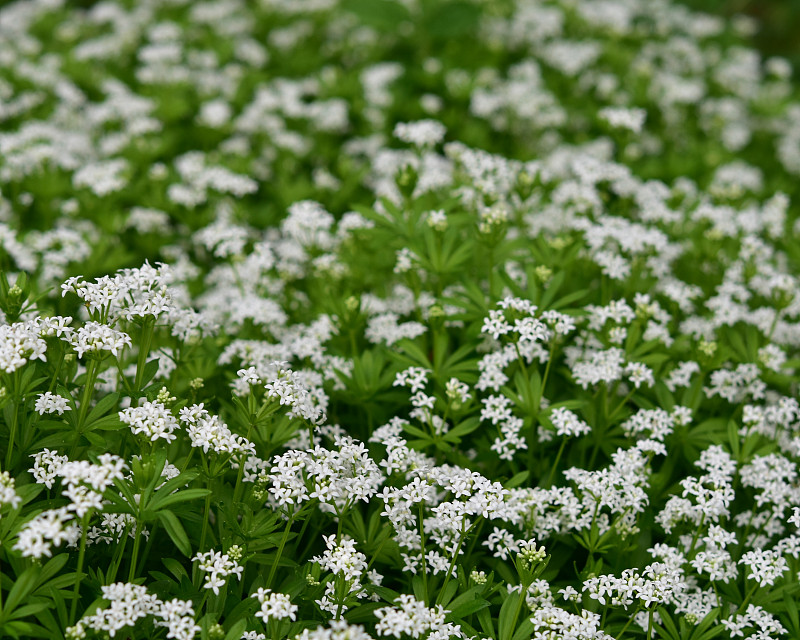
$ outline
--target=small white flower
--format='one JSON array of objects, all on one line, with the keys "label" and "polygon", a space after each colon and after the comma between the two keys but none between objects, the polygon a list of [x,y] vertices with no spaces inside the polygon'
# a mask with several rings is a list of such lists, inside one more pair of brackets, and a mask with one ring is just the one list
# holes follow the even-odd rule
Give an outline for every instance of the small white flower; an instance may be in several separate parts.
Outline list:
[{"label": "small white flower", "polygon": [[64,412],[72,409],[68,403],[68,399],[49,391],[38,395],[34,408],[40,415],[56,413],[62,416]]}]

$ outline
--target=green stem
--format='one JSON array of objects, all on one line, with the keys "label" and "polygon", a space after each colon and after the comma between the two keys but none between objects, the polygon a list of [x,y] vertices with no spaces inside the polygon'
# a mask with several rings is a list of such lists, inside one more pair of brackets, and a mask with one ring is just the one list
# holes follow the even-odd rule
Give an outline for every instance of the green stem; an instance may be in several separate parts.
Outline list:
[{"label": "green stem", "polygon": [[429,598],[427,576],[427,571],[425,555],[425,550],[426,546],[424,534],[423,519],[423,502],[419,501],[419,525],[421,540],[421,559],[423,579],[424,595],[424,601],[426,608],[428,604]]},{"label": "green stem", "polygon": [[293,520],[292,516],[290,514],[284,532],[277,551],[276,556],[271,568],[266,584],[266,588],[271,588],[273,578],[275,574],[286,543],[287,542]]},{"label": "green stem", "polygon": [[569,438],[568,437],[564,437],[558,450],[556,458],[551,469],[546,487],[548,488],[552,486],[556,471],[561,458],[565,449],[565,447]]},{"label": "green stem", "polygon": [[653,634],[654,612],[651,608],[648,612],[648,624],[647,639],[652,640]]},{"label": "green stem", "polygon": [[636,615],[640,611],[641,607],[641,602],[637,607],[636,611],[632,614],[620,632],[616,635],[617,640],[621,639],[624,633],[633,621]]},{"label": "green stem", "polygon": [[134,386],[136,394],[141,393],[145,367],[146,363],[146,359],[149,353],[154,329],[155,317],[151,316],[147,316],[144,320],[142,326],[136,373]]},{"label": "green stem", "polygon": [[5,462],[5,468],[7,471],[11,469],[11,461],[18,422],[18,413],[19,401],[15,399],[12,417],[12,421],[10,427],[10,433]]},{"label": "green stem", "polygon": [[615,416],[617,412],[623,408],[630,399],[637,389],[635,388],[629,392],[619,404],[612,412],[611,414],[607,416],[606,421],[608,423]]},{"label": "green stem", "polygon": [[205,542],[207,536],[212,493],[208,493],[205,498],[200,543],[198,551],[203,552],[205,548]]},{"label": "green stem", "polygon": [[705,520],[705,513],[701,514],[701,519],[695,532],[692,539],[691,544],[686,556],[687,559],[691,559],[694,550],[696,545]]},{"label": "green stem", "polygon": [[147,542],[143,553],[138,563],[140,572],[144,568],[151,549],[153,545],[153,541],[155,537],[159,524],[157,520],[153,525]]},{"label": "green stem", "polygon": [[135,577],[139,552],[141,537],[142,537],[141,528],[141,522],[137,519],[135,531],[134,542],[131,561],[129,569],[128,580],[129,583],[133,582]]},{"label": "green stem", "polygon": [[20,371],[19,369],[14,372],[13,381],[13,386],[14,406],[10,428],[10,432],[7,452],[5,462],[5,470],[10,472],[11,468],[11,461],[16,433],[18,425],[19,415],[19,405],[22,399],[19,397],[20,383]]},{"label": "green stem", "polygon": [[435,605],[440,604],[442,596],[444,596],[445,590],[453,572],[454,567],[464,540],[472,529],[476,526],[477,521],[465,531],[462,531],[458,544],[452,559],[441,588],[435,602]]},{"label": "green stem", "polygon": [[94,390],[94,386],[97,376],[97,371],[98,361],[94,359],[90,359],[87,363],[86,379],[81,399],[77,424],[78,435],[81,434],[88,411],[91,398]]},{"label": "green stem", "polygon": [[759,583],[755,581],[753,586],[747,594],[744,600],[736,612],[740,614],[745,611],[750,600],[756,591],[759,587]]},{"label": "green stem", "polygon": [[129,527],[126,526],[117,545],[112,561],[112,562],[106,575],[106,581],[109,585],[114,582],[126,548],[129,535]]},{"label": "green stem", "polygon": [[57,357],[57,363],[54,374],[48,389],[51,393],[54,391],[57,380],[61,370],[62,365],[64,358],[64,348],[60,346],[60,340],[59,343],[59,353]]},{"label": "green stem", "polygon": [[75,582],[73,592],[73,597],[70,609],[70,625],[74,625],[79,599],[79,591],[83,576],[82,572],[85,554],[89,513],[85,513],[81,520],[81,536]]}]

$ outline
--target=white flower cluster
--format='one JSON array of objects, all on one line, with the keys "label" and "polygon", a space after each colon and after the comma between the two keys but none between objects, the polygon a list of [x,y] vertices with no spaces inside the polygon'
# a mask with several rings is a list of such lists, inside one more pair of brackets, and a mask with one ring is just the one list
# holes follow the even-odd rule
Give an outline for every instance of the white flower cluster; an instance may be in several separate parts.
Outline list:
[{"label": "white flower cluster", "polygon": [[180,425],[171,412],[162,403],[146,401],[140,407],[131,407],[119,412],[120,421],[128,425],[134,435],[142,434],[149,440],[153,442],[159,439],[163,439],[170,443],[178,437],[173,433]]},{"label": "white flower cluster", "polygon": [[551,410],[549,418],[555,427],[557,436],[575,437],[591,433],[591,427],[573,412],[563,407],[558,407]]},{"label": "white flower cluster", "polygon": [[446,131],[445,125],[435,120],[427,119],[414,122],[402,123],[396,124],[393,133],[394,136],[403,142],[410,144],[420,148],[433,146],[441,142],[444,138]]},{"label": "white flower cluster", "polygon": [[57,413],[60,417],[66,411],[71,411],[72,409],[67,398],[60,396],[49,391],[38,395],[34,408],[40,415]]},{"label": "white flower cluster", "polygon": [[428,640],[448,640],[452,638],[466,638],[459,625],[444,621],[448,612],[440,605],[430,608],[409,594],[401,594],[395,601],[395,606],[378,608],[374,612],[377,619],[376,631],[379,636],[390,636],[398,638],[407,635],[415,639],[424,638]]},{"label": "white flower cluster", "polygon": [[235,560],[227,554],[211,550],[207,552],[199,552],[191,559],[198,563],[198,569],[208,574],[205,578],[204,588],[212,590],[218,596],[220,587],[225,586],[226,580],[230,575],[234,575],[241,580],[242,574],[244,568]]},{"label": "white flower cluster", "polygon": [[0,369],[9,374],[16,371],[32,360],[37,359],[45,362],[47,345],[41,337],[40,328],[33,322],[18,322],[17,323],[0,325]]},{"label": "white flower cluster", "polygon": [[80,536],[80,528],[74,519],[80,519],[93,510],[103,510],[103,492],[117,480],[123,478],[126,465],[120,457],[110,454],[101,454],[97,464],[84,460],[72,461],[49,450],[45,449],[33,456],[35,460],[33,474],[37,482],[51,488],[57,477],[63,483],[62,495],[71,500],[67,506],[46,510],[27,522],[18,533],[18,539],[14,547],[24,556],[39,558],[51,555],[51,547],[66,542],[72,546]]},{"label": "white flower cluster", "polygon": [[98,606],[94,613],[81,618],[74,631],[75,637],[83,637],[84,629],[88,628],[96,632],[104,632],[113,638],[120,631],[126,628],[135,626],[137,622],[149,616],[153,616],[155,626],[167,628],[167,637],[177,640],[191,640],[201,629],[194,621],[195,613],[191,602],[177,599],[162,601],[148,592],[145,586],[119,582],[101,587],[102,597],[109,603],[105,608]]},{"label": "white flower cluster", "polygon": [[336,448],[331,450],[318,446],[308,453],[305,470],[314,490],[308,495],[312,499],[316,498],[322,503],[342,510],[360,500],[368,503],[385,479],[376,462],[371,458],[365,445],[347,436],[335,436],[334,441]]},{"label": "white flower cluster", "polygon": [[603,575],[589,578],[584,581],[582,590],[602,604],[627,608],[637,600],[646,608],[672,603],[675,598],[680,595],[685,588],[684,578],[682,569],[671,568],[663,563],[656,563],[646,566],[641,573],[632,569],[626,569],[619,578],[611,575]]},{"label": "white flower cluster", "polygon": [[15,489],[16,484],[14,478],[11,477],[8,471],[0,472],[0,508],[10,505],[13,510],[20,506],[22,499],[17,493]]},{"label": "white flower cluster", "polygon": [[337,580],[327,582],[325,594],[315,602],[322,609],[328,611],[338,617],[349,608],[343,602],[350,595],[363,599],[367,595],[361,582],[361,578],[368,568],[365,555],[355,549],[355,541],[345,536],[338,543],[335,536],[323,536],[327,548],[322,555],[313,557],[310,561],[319,565],[322,569],[331,573],[344,582],[343,592],[337,588]]},{"label": "white flower cluster", "polygon": [[261,618],[265,625],[271,620],[276,620],[289,619],[293,621],[296,619],[297,605],[292,604],[289,595],[282,593],[272,592],[270,589],[260,588],[251,596],[258,599],[260,606],[260,610],[255,613],[255,617]]},{"label": "white flower cluster", "polygon": [[114,329],[108,325],[93,321],[89,321],[75,330],[71,335],[69,341],[77,353],[78,357],[82,357],[86,354],[99,354],[105,350],[118,358],[123,349],[132,345],[131,338],[127,333]]},{"label": "white flower cluster", "polygon": [[600,621],[600,615],[584,609],[578,614],[571,613],[553,605],[538,606],[532,611],[533,615],[531,619],[534,629],[534,638],[541,638],[545,639],[556,638],[567,640],[613,640],[611,636],[599,629]]},{"label": "white flower cluster", "polygon": [[200,403],[186,407],[182,407],[179,412],[179,420],[185,427],[190,438],[192,447],[202,448],[205,454],[211,451],[221,455],[230,454],[230,455],[255,454],[255,448],[254,444],[242,436],[232,433],[217,415],[212,415],[204,408],[204,404]]},{"label": "white flower cluster", "polygon": [[326,398],[312,392],[305,383],[303,373],[281,368],[274,378],[270,379],[264,386],[268,397],[279,400],[280,404],[290,407],[288,413],[289,417],[303,418],[313,424],[317,424],[323,421],[325,417],[324,410]]},{"label": "white flower cluster", "polygon": [[700,522],[717,523],[721,518],[730,515],[729,507],[735,495],[732,484],[736,463],[720,445],[714,445],[703,451],[697,465],[707,472],[699,477],[690,476],[681,481],[683,491],[681,496],[672,496],[661,511],[656,517],[656,521],[669,533],[679,522],[688,521],[694,527],[699,526]]},{"label": "white flower cluster", "polygon": [[359,625],[351,625],[347,621],[343,620],[331,620],[328,628],[319,626],[315,629],[305,629],[293,639],[295,640],[373,640],[371,636]]}]

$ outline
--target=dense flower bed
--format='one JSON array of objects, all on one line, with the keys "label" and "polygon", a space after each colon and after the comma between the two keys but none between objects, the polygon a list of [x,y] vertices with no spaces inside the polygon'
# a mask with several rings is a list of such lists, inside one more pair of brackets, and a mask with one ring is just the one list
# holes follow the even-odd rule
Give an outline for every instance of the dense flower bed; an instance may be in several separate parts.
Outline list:
[{"label": "dense flower bed", "polygon": [[800,406],[797,396],[800,337],[798,178],[800,174],[800,100],[786,60],[762,58],[743,43],[755,26],[744,17],[731,23],[660,0],[109,0],[84,7],[61,0],[19,0],[0,9],[0,412],[0,636],[20,638],[118,638],[359,640],[373,638],[525,640],[799,638]]}]

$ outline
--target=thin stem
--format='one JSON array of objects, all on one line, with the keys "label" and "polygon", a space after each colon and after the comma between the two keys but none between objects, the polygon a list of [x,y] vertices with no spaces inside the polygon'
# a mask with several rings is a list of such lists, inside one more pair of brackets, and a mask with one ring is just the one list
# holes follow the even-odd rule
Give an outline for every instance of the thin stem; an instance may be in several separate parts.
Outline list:
[{"label": "thin stem", "polygon": [[82,572],[85,555],[87,532],[87,526],[89,514],[85,513],[81,520],[81,536],[76,574],[76,578],[73,591],[73,597],[70,609],[70,625],[74,624],[77,611],[79,596],[79,591],[83,576]]},{"label": "thin stem", "polygon": [[54,391],[57,380],[60,373],[64,358],[64,350],[59,340],[59,355],[57,359],[57,365],[52,379],[48,389],[51,393]]},{"label": "thin stem", "polygon": [[131,583],[135,579],[137,563],[138,558],[141,538],[141,522],[137,519],[135,531],[134,543],[128,577],[128,582]]},{"label": "thin stem", "polygon": [[740,614],[745,611],[750,600],[756,591],[759,587],[759,583],[754,581],[754,585],[746,595],[745,599],[740,606],[737,612]]},{"label": "thin stem", "polygon": [[608,415],[606,419],[607,423],[614,417],[619,410],[623,408],[630,399],[637,389],[635,388],[629,392],[619,404],[612,412],[612,413]]},{"label": "thin stem", "polygon": [[18,369],[14,372],[13,383],[14,407],[10,429],[10,433],[5,462],[5,470],[10,472],[11,468],[11,461],[16,433],[18,425],[19,413],[19,405],[22,399],[19,397],[20,377],[20,370]]},{"label": "thin stem", "polygon": [[266,582],[266,587],[271,588],[273,578],[275,574],[286,543],[287,542],[293,520],[292,516],[290,514],[284,532],[277,551],[276,556],[271,568],[270,573]]},{"label": "thin stem", "polygon": [[423,519],[423,502],[419,501],[419,525],[421,540],[421,558],[424,593],[424,602],[427,607],[429,600],[427,576],[427,571],[425,555],[425,548],[426,546],[424,534]]},{"label": "thin stem", "polygon": [[654,616],[654,611],[651,609],[649,609],[648,614],[648,624],[647,639],[652,640]]},{"label": "thin stem", "polygon": [[636,611],[632,614],[622,629],[617,635],[617,640],[621,639],[624,633],[632,622],[640,610],[641,608],[641,602],[637,607]]},{"label": "thin stem", "polygon": [[208,530],[208,525],[210,512],[211,498],[212,493],[208,493],[205,498],[200,543],[198,551],[201,552],[205,549],[205,543]]},{"label": "thin stem", "polygon": [[440,604],[441,600],[445,593],[445,589],[450,579],[463,542],[469,533],[474,527],[476,523],[473,523],[466,531],[462,531],[460,538],[451,562],[444,579],[443,584],[436,599],[435,604],[436,605]]},{"label": "thin stem", "polygon": [[90,359],[87,363],[86,378],[80,405],[77,425],[78,435],[80,435],[87,415],[90,402],[94,389],[94,385],[97,375],[97,369],[98,361],[94,359]]},{"label": "thin stem", "polygon": [[159,525],[159,521],[156,521],[153,525],[147,542],[143,553],[141,558],[138,563],[140,565],[138,569],[143,569],[148,557],[153,544],[154,539]]},{"label": "thin stem", "polygon": [[106,583],[112,583],[115,581],[118,570],[122,560],[127,543],[129,531],[129,527],[127,525],[122,534],[120,541],[118,542],[112,562],[106,575]]},{"label": "thin stem", "polygon": [[562,441],[551,469],[546,487],[552,486],[556,471],[561,458],[565,449],[565,447],[569,438],[565,436]]},{"label": "thin stem", "polygon": [[152,338],[155,319],[153,316],[146,316],[142,325],[141,336],[134,387],[137,394],[141,392],[147,355],[149,354]]},{"label": "thin stem", "polygon": [[695,532],[692,539],[691,544],[686,557],[689,559],[691,558],[696,545],[705,520],[705,513],[701,514],[701,519]]}]

